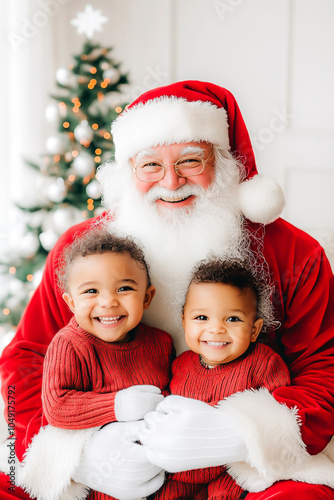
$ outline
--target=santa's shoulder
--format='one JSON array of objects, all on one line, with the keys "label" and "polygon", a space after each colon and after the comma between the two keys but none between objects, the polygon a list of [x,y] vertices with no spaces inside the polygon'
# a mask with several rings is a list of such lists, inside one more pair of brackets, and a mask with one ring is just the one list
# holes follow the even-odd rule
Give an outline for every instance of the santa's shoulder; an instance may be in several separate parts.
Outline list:
[{"label": "santa's shoulder", "polygon": [[309,234],[303,230],[298,228],[284,219],[280,218],[270,224],[266,225],[264,230],[265,232],[264,236],[265,240],[275,240],[280,239],[293,241],[299,244],[305,245],[310,248],[320,246],[316,239]]},{"label": "santa's shoulder", "polygon": [[318,241],[304,231],[296,227],[290,223],[282,219],[278,219],[263,228],[264,233],[263,244],[263,254],[270,267],[277,266],[283,269],[290,266],[303,266],[311,260],[317,259],[322,261],[326,259],[324,250]]}]

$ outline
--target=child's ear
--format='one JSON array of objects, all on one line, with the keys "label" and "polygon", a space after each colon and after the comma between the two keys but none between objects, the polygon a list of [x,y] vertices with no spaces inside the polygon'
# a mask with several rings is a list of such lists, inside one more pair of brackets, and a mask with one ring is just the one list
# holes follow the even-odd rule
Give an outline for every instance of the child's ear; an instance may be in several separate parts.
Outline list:
[{"label": "child's ear", "polygon": [[151,285],[151,286],[147,288],[144,299],[144,303],[143,304],[144,310],[148,309],[155,294],[156,290],[156,288],[155,287]]},{"label": "child's ear", "polygon": [[69,293],[65,292],[62,296],[62,297],[72,312],[75,313],[75,309],[74,302],[71,295]]},{"label": "child's ear", "polygon": [[257,339],[263,326],[263,320],[261,317],[254,322],[252,329],[251,338],[251,342],[255,342]]}]

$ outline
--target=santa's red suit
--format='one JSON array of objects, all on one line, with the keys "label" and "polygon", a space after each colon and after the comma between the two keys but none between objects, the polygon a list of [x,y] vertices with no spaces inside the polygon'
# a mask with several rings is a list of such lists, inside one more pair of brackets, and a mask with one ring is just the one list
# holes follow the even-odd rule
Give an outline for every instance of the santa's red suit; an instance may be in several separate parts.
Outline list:
[{"label": "santa's red suit", "polygon": [[[273,498],[334,499],[333,465],[329,458],[334,458],[330,442],[334,432],[334,280],[330,265],[322,248],[313,238],[281,219],[277,219],[265,226],[261,223],[246,221],[250,232],[262,238],[262,253],[270,269],[272,280],[275,284],[274,304],[281,320],[281,327],[269,335],[269,345],[281,355],[288,365],[291,377],[291,385],[277,389],[272,393],[262,391],[232,396],[223,402],[225,411],[230,411],[244,434],[249,450],[247,463],[234,463],[233,468],[234,477],[238,476],[243,489],[260,492],[249,493],[247,500]],[[26,486],[32,491],[39,491],[42,499],[43,493],[37,484],[43,457],[36,457],[36,444],[40,449],[59,444],[59,436],[53,442],[46,427],[40,431],[42,424],[41,391],[43,360],[47,348],[54,335],[69,321],[71,314],[58,290],[56,272],[57,262],[64,246],[95,222],[88,221],[70,229],[63,235],[48,256],[42,281],[35,293],[21,321],[14,339],[5,349],[1,361],[2,391],[6,402],[8,386],[15,386],[16,400],[16,453],[21,461],[27,446],[31,445],[26,458],[30,479],[26,478]],[[247,156],[246,169],[248,179],[256,175],[256,167],[243,121],[233,97],[226,89],[200,82],[183,82],[149,93],[143,104],[162,94],[176,97],[191,103],[199,101],[227,111],[228,122],[227,133],[231,152]],[[15,492],[9,491],[8,477],[2,474],[1,499],[30,498],[17,487]],[[172,140],[179,143],[197,139],[215,143],[219,141],[219,137],[195,137],[190,133]],[[60,472],[54,469],[49,473],[65,482],[69,479],[60,466]],[[252,219],[252,210],[242,209],[247,218]],[[41,446],[36,439],[31,443],[35,435],[46,440]],[[6,465],[5,455],[0,455],[1,469]],[[72,473],[67,456],[67,474]],[[125,137],[123,151],[128,145]],[[208,122],[216,121],[214,115]]]}]

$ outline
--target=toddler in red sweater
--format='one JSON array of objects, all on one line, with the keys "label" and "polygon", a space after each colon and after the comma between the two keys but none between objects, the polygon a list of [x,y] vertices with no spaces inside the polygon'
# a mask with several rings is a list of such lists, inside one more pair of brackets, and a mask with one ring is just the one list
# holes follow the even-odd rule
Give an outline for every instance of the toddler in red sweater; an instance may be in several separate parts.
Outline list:
[{"label": "toddler in red sweater", "polygon": [[[77,240],[65,250],[63,263],[60,267],[60,284],[64,292],[63,297],[74,315],[69,324],[55,336],[46,353],[43,370],[42,400],[44,415],[50,425],[66,429],[82,429],[102,426],[110,422],[140,420],[149,411],[153,411],[166,394],[171,375],[171,363],[175,356],[172,338],[167,332],[141,324],[143,311],[148,308],[156,290],[151,284],[149,270],[142,251],[131,239],[112,235],[107,231],[98,227]],[[88,498],[104,500],[111,497],[91,489]]]},{"label": "toddler in red sweater", "polygon": [[[195,270],[188,289],[182,316],[186,342],[190,349],[182,354],[173,362],[170,388],[172,394],[203,401],[214,406],[221,400],[239,391],[264,387],[271,392],[276,388],[290,383],[288,368],[278,354],[262,343],[255,343],[262,329],[274,328],[275,324],[270,297],[270,287],[266,285],[265,280],[255,273],[251,265],[237,260],[227,261],[214,259],[205,262],[201,262]],[[177,473],[169,474],[166,482],[155,496],[155,500],[190,499],[198,500],[217,499],[237,500],[246,494],[226,471],[225,467],[210,467]]]}]

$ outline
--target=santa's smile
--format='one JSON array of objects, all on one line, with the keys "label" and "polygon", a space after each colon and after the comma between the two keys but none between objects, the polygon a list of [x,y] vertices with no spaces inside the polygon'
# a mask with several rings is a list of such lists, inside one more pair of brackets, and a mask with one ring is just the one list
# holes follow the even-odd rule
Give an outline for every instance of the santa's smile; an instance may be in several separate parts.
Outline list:
[{"label": "santa's smile", "polygon": [[161,204],[167,206],[169,205],[186,206],[190,204],[194,201],[195,197],[194,195],[189,195],[191,196],[175,198],[176,197],[166,197],[168,196],[158,198],[155,203]]}]

